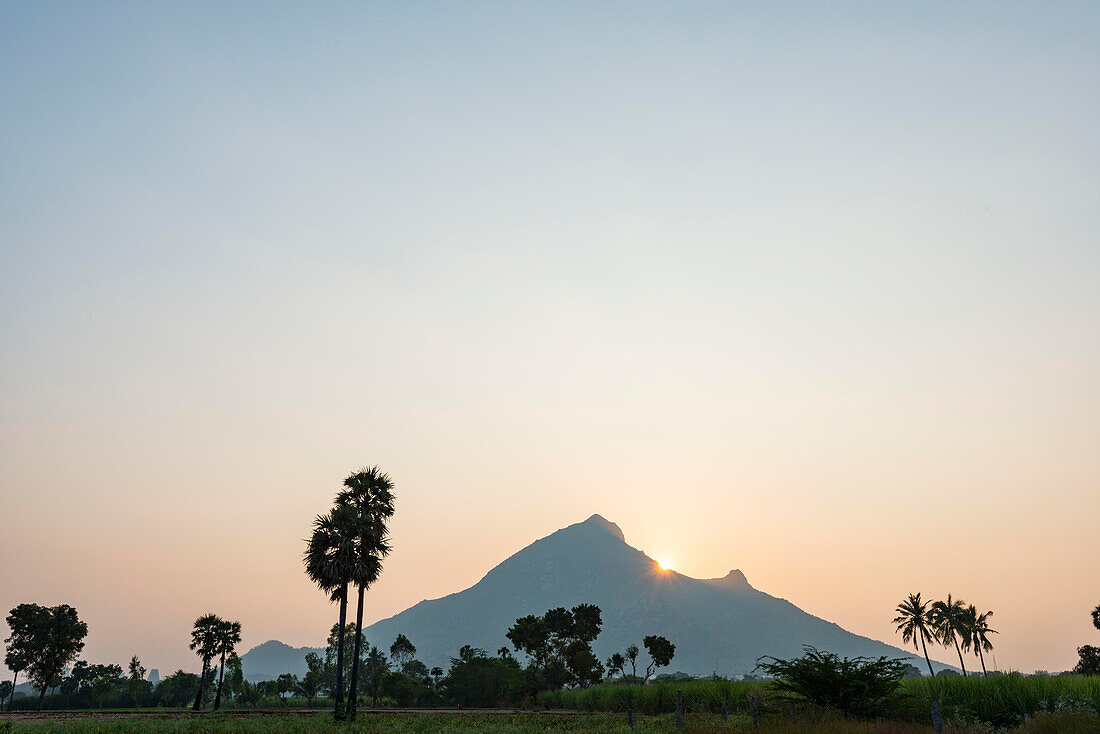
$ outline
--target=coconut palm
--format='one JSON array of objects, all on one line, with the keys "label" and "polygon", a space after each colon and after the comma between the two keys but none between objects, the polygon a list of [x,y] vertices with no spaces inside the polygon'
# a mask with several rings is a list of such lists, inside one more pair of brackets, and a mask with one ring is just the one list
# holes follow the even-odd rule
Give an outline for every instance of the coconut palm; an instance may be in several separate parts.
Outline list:
[{"label": "coconut palm", "polygon": [[953,599],[950,593],[945,601],[937,601],[933,603],[930,614],[938,640],[947,648],[953,643],[957,652],[964,677],[967,675],[959,642],[960,638],[964,640],[970,639],[965,620],[966,606],[962,600]]},{"label": "coconut palm", "polygon": [[213,614],[205,614],[196,620],[191,634],[192,640],[189,647],[197,653],[202,660],[202,669],[199,679],[198,692],[193,707],[194,712],[200,710],[202,702],[203,686],[210,661],[217,653],[218,647],[218,632],[223,620]]},{"label": "coconut palm", "polygon": [[976,609],[971,605],[967,615],[971,633],[971,643],[978,655],[982,666],[983,676],[988,675],[984,662],[984,656],[983,651],[992,651],[994,646],[989,638],[990,634],[997,634],[997,631],[989,627],[989,619],[993,614],[992,610],[978,615]]},{"label": "coconut palm", "polygon": [[355,718],[358,693],[358,681],[360,665],[364,592],[379,578],[382,568],[382,560],[390,551],[387,522],[394,513],[393,481],[378,466],[360,469],[344,479],[344,489],[336,497],[336,505],[352,508],[356,512],[359,528],[357,543],[358,554],[353,580],[358,587],[355,633],[349,698],[347,704],[348,718]]},{"label": "coconut palm", "polygon": [[234,652],[236,645],[241,642],[241,623],[237,621],[231,621],[221,620],[217,632],[217,648],[220,655],[219,675],[214,705],[215,710],[220,708],[221,697],[225,667],[226,658]]},{"label": "coconut palm", "polygon": [[348,587],[355,575],[359,555],[358,550],[359,523],[356,511],[352,508],[338,505],[327,514],[317,516],[314,522],[314,531],[307,543],[307,549],[304,558],[307,576],[330,596],[330,601],[339,602],[339,614],[334,716],[338,720],[343,719],[343,639],[346,622]]},{"label": "coconut palm", "polygon": [[907,598],[895,608],[898,615],[892,620],[897,626],[897,632],[901,633],[905,644],[913,641],[914,649],[922,650],[929,668],[930,676],[935,676],[927,651],[926,642],[937,640],[932,619],[930,615],[930,602],[921,599],[921,593],[909,594]]}]

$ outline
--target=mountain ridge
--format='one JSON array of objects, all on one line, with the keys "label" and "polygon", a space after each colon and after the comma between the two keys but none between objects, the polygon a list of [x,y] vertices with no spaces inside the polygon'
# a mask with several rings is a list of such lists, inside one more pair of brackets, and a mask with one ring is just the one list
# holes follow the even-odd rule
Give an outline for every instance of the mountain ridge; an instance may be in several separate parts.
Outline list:
[{"label": "mountain ridge", "polygon": [[[461,645],[469,644],[493,652],[508,644],[505,634],[516,618],[560,606],[594,603],[603,610],[603,630],[592,647],[601,660],[650,634],[661,634],[677,645],[671,669],[697,674],[741,675],[753,669],[760,655],[797,656],[807,644],[846,656],[900,657],[924,664],[914,653],[853,633],[753,587],[739,568],[719,578],[697,579],[660,567],[650,556],[628,544],[620,527],[597,513],[583,521],[567,526],[529,544],[489,570],[478,582],[466,589],[434,599],[426,599],[393,616],[376,621],[363,629],[367,639],[385,650],[400,632],[417,646],[417,657],[428,665],[446,667]],[[241,657],[250,678],[260,671],[261,658],[269,669],[273,661],[257,656],[254,666],[249,653]],[[935,669],[951,667],[933,661]],[[300,648],[302,658],[310,648]]]}]

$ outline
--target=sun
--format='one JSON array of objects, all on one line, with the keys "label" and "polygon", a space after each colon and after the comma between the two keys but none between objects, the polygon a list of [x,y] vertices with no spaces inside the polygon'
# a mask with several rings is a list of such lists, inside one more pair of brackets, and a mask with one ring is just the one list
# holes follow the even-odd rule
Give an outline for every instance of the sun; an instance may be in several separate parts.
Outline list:
[{"label": "sun", "polygon": [[666,558],[659,558],[655,560],[657,564],[662,570],[671,570],[671,562]]}]

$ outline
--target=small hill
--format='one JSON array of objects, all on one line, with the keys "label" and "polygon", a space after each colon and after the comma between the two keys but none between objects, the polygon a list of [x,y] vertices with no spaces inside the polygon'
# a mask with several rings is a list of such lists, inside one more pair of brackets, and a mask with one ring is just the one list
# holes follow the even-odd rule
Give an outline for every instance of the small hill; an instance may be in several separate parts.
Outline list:
[{"label": "small hill", "polygon": [[305,655],[310,652],[316,652],[323,656],[325,648],[293,647],[276,640],[270,640],[251,649],[241,656],[242,671],[249,681],[272,680],[285,672],[302,677],[307,671]]}]

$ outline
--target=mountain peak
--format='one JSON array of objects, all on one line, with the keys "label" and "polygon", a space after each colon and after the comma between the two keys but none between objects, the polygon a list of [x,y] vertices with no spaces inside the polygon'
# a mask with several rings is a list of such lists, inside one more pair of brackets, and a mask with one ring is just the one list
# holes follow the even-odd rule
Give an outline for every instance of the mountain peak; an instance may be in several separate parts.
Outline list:
[{"label": "mountain peak", "polygon": [[615,536],[620,540],[625,542],[625,537],[622,531],[618,525],[608,520],[599,514],[594,514],[582,523],[583,524],[601,528]]},{"label": "mountain peak", "polygon": [[735,588],[752,588],[743,572],[739,569],[733,569],[728,572],[726,576],[718,578],[707,579],[708,582],[718,585]]}]

